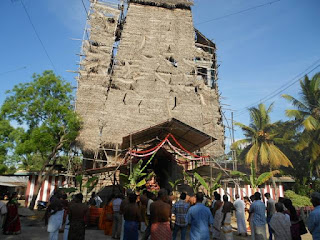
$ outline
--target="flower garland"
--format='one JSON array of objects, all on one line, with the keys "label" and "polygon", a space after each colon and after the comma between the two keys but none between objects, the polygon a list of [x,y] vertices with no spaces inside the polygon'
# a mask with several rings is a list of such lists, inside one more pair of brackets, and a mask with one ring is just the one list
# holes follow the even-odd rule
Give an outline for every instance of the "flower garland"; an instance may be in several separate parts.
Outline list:
[{"label": "flower garland", "polygon": [[[163,141],[162,141],[156,146],[150,149],[146,150],[139,151],[135,150],[129,150],[129,155],[141,158],[149,156],[153,154],[163,147],[163,146],[166,142],[172,150],[177,154],[182,157],[186,159],[184,162],[180,160],[176,159],[177,162],[181,164],[186,163],[192,161],[202,161],[203,164],[205,164],[205,160],[210,157],[208,156],[200,156],[193,153],[185,149],[177,140],[170,132],[165,138]],[[174,142],[180,147],[178,148],[176,147],[170,142],[169,137],[171,137]],[[185,155],[186,152],[189,156]],[[181,150],[184,152],[182,154]]]}]

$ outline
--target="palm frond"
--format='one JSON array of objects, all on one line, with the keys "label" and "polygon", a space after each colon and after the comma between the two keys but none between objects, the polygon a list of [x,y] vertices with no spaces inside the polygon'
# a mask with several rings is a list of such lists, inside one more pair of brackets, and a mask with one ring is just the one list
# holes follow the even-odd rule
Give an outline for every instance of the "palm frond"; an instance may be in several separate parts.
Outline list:
[{"label": "palm frond", "polygon": [[249,134],[253,136],[253,134],[254,136],[256,131],[250,127],[243,124],[239,122],[235,122],[235,125],[238,126],[244,131]]},{"label": "palm frond", "polygon": [[310,145],[311,145],[311,144],[313,140],[312,133],[311,131],[305,131],[307,130],[303,131],[295,148],[297,149],[295,150],[301,151],[305,149]]},{"label": "palm frond", "polygon": [[246,153],[246,157],[245,160],[247,164],[249,164],[253,162],[258,156],[258,153],[259,147],[257,143],[254,143],[251,147],[247,154]]},{"label": "palm frond", "polygon": [[293,97],[289,95],[285,94],[283,94],[282,97],[291,102],[292,105],[298,108],[298,110],[306,111],[307,113],[308,109],[307,106],[300,101]]},{"label": "palm frond", "polygon": [[276,168],[280,166],[289,167],[293,167],[292,163],[291,162],[287,157],[278,147],[273,144],[269,144],[269,151],[270,163],[271,167]]},{"label": "palm frond", "polygon": [[269,147],[267,143],[263,142],[262,141],[260,148],[259,154],[259,158],[261,165],[265,165],[269,164]]},{"label": "palm frond", "polygon": [[308,130],[314,130],[318,129],[320,125],[319,120],[315,119],[314,117],[310,115],[310,116],[307,117],[303,122],[304,127]]},{"label": "palm frond", "polygon": [[239,158],[240,159],[244,161],[245,161],[247,153],[248,153],[252,146],[252,144],[250,144],[244,148],[240,153]]},{"label": "palm frond", "polygon": [[289,109],[291,110],[287,110],[285,111],[287,116],[291,118],[302,119],[306,116],[310,115],[309,114],[308,112],[304,111],[302,111],[294,109]]},{"label": "palm frond", "polygon": [[312,141],[311,150],[311,162],[315,163],[314,162],[320,157],[320,147],[319,143],[313,142]]},{"label": "palm frond", "polygon": [[272,111],[274,106],[274,102],[270,104],[267,110],[268,115],[271,111]]},{"label": "palm frond", "polygon": [[257,186],[264,184],[266,182],[272,177],[276,174],[280,173],[280,171],[276,170],[275,171],[262,173],[258,178],[257,181]]},{"label": "palm frond", "polygon": [[242,139],[240,140],[239,140],[235,142],[231,145],[231,149],[234,150],[238,148],[241,148],[242,146],[246,146],[251,143],[252,140],[250,139]]}]

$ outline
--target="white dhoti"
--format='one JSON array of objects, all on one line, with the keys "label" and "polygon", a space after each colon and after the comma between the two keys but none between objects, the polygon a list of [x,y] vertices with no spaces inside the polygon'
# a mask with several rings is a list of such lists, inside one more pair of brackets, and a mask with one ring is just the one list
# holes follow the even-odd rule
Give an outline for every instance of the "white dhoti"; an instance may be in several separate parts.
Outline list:
[{"label": "white dhoti", "polygon": [[236,211],[237,226],[238,230],[238,234],[246,234],[247,232],[245,218],[245,214],[244,212],[240,212]]},{"label": "white dhoti", "polygon": [[231,223],[231,213],[229,212],[227,213],[226,214],[226,215],[224,223],[221,228],[221,239],[224,240],[233,240],[233,233]]}]

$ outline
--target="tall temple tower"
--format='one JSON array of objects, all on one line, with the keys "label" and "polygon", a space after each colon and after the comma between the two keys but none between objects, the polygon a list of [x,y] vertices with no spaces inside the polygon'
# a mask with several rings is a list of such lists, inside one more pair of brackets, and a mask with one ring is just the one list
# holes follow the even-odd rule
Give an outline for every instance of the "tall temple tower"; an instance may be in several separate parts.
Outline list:
[{"label": "tall temple tower", "polygon": [[88,31],[89,39],[84,40],[82,58],[78,83],[76,110],[83,119],[83,126],[79,138],[80,146],[86,155],[95,154],[103,147],[107,148],[122,143],[122,138],[133,132],[138,131],[165,121],[171,118],[175,118],[184,123],[215,138],[211,145],[206,147],[207,152],[214,157],[222,155],[224,151],[224,129],[221,112],[217,82],[217,72],[216,45],[194,28],[191,9],[193,2],[189,0],[128,0],[126,5],[114,6],[102,1],[92,1],[88,21]]}]

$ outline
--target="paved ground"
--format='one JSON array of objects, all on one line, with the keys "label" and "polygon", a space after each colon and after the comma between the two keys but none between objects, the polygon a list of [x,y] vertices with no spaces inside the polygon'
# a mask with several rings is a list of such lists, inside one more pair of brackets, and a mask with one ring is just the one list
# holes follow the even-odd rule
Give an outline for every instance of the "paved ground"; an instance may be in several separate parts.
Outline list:
[{"label": "paved ground", "polygon": [[[38,219],[26,218],[21,217],[22,229],[22,233],[19,235],[14,236],[10,235],[2,235],[2,233],[0,233],[0,239],[3,240],[41,240],[48,239],[48,234],[44,225],[43,222]],[[104,235],[103,231],[94,229],[87,229],[86,232],[86,240],[111,240],[112,238]],[[250,236],[246,237],[242,237],[236,236],[236,232],[234,232],[234,240],[242,240],[246,239],[248,240],[252,238]],[[305,240],[311,240],[312,238],[310,234],[305,234],[307,235],[303,235],[302,239]],[[62,234],[61,233],[58,240],[62,240]]]}]

